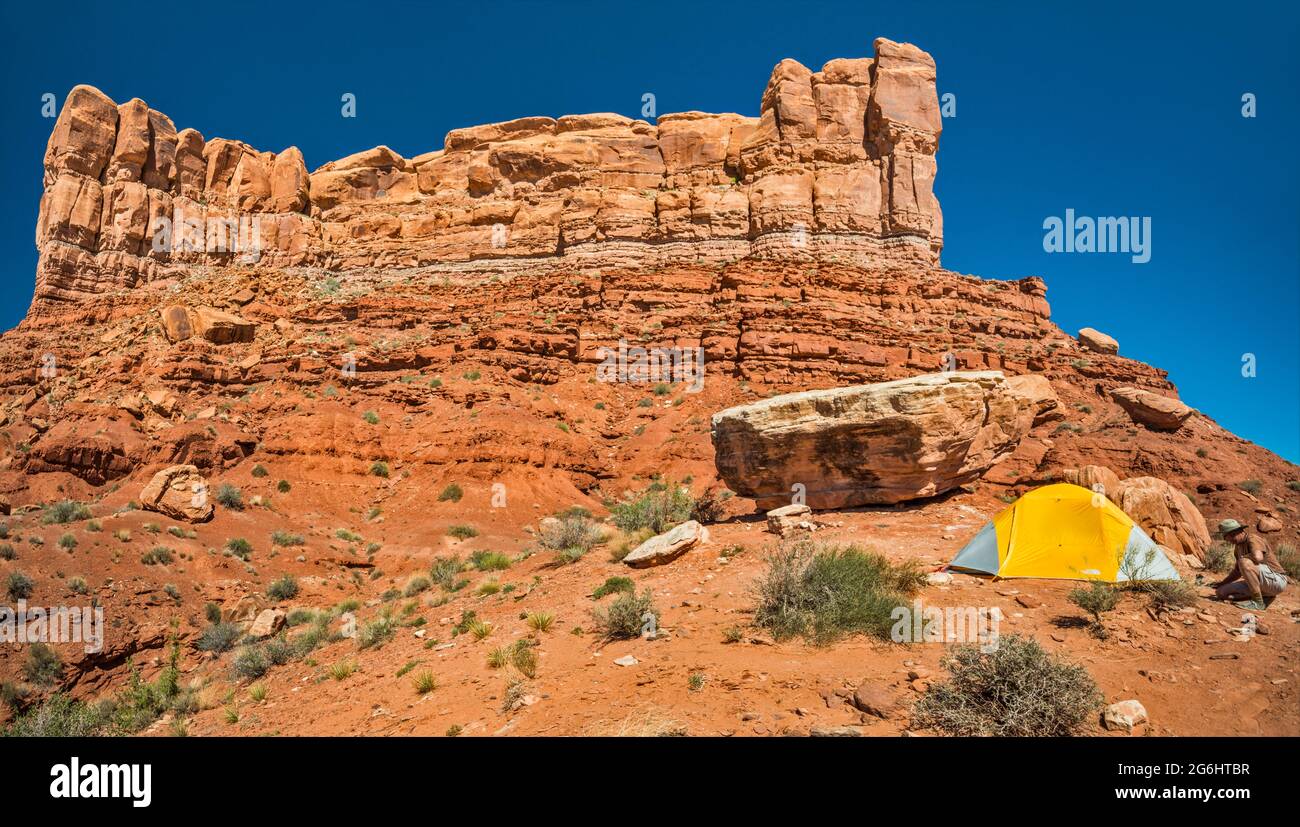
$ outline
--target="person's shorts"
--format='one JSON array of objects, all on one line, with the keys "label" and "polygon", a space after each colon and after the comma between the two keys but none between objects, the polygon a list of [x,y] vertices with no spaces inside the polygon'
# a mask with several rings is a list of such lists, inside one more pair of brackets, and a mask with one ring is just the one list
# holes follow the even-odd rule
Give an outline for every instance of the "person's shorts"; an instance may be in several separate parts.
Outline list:
[{"label": "person's shorts", "polygon": [[1267,564],[1259,564],[1257,567],[1259,573],[1261,585],[1261,591],[1264,596],[1274,596],[1282,592],[1288,583],[1285,575],[1272,570]]}]

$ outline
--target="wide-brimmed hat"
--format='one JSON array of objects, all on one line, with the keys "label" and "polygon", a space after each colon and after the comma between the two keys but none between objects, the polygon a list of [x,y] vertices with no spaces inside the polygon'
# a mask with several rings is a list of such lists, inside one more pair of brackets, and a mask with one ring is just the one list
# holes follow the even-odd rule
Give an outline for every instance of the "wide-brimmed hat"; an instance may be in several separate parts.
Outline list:
[{"label": "wide-brimmed hat", "polygon": [[1221,521],[1218,527],[1221,534],[1229,534],[1243,528],[1243,525],[1235,519],[1229,518]]}]

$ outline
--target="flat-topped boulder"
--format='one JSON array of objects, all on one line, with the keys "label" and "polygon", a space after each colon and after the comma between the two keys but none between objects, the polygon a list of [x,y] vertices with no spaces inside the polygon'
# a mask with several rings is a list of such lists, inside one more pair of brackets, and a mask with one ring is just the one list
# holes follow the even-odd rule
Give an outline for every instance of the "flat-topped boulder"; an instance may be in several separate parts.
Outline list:
[{"label": "flat-topped boulder", "polygon": [[1195,411],[1179,400],[1150,391],[1129,387],[1121,387],[1110,390],[1110,395],[1129,415],[1132,420],[1154,430],[1177,431]]},{"label": "flat-topped boulder", "polygon": [[1035,376],[1006,378],[1000,371],[963,371],[924,375],[888,382],[789,394],[723,410],[712,417],[712,437],[718,471],[731,490],[756,500],[760,509],[772,509],[789,502],[793,487],[803,485],[808,507],[835,508],[868,504],[888,504],[935,496],[975,480],[1014,449],[1027,432],[1058,406],[1050,385]]}]

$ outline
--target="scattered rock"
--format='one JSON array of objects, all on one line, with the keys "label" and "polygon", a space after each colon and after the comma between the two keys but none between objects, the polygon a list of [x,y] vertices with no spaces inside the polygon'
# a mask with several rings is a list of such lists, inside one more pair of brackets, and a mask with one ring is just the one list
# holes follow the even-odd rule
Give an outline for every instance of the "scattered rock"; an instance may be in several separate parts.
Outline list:
[{"label": "scattered rock", "polygon": [[142,508],[163,514],[174,519],[192,522],[203,522],[210,519],[214,511],[206,479],[200,474],[194,465],[175,465],[159,471],[140,492],[139,499]]},{"label": "scattered rock", "polygon": [[643,568],[663,565],[676,559],[693,548],[708,541],[708,531],[697,521],[689,520],[662,534],[645,541],[625,557],[623,563],[634,568]]},{"label": "scattered rock", "polygon": [[613,660],[613,663],[620,666],[628,667],[637,665],[639,662],[633,655],[626,655]]},{"label": "scattered rock", "polygon": [[792,504],[771,510],[766,513],[768,531],[782,538],[790,537],[802,530],[806,530],[810,524],[807,518],[811,513],[811,509],[807,505],[801,504]]},{"label": "scattered rock", "polygon": [[893,694],[888,690],[868,680],[860,684],[853,692],[852,703],[859,710],[867,714],[883,719],[888,719],[893,716],[896,704]]},{"label": "scattered rock", "polygon": [[275,635],[284,627],[287,615],[284,611],[277,609],[265,609],[259,613],[248,631],[249,636],[259,639],[267,638]]},{"label": "scattered rock", "polygon": [[1136,726],[1146,723],[1148,719],[1147,713],[1143,705],[1138,700],[1126,700],[1109,705],[1104,712],[1103,721],[1105,728],[1109,730],[1122,730],[1131,733]]},{"label": "scattered rock", "polygon": [[846,726],[815,726],[810,729],[809,733],[810,737],[861,737],[862,733],[859,728],[845,725]]}]

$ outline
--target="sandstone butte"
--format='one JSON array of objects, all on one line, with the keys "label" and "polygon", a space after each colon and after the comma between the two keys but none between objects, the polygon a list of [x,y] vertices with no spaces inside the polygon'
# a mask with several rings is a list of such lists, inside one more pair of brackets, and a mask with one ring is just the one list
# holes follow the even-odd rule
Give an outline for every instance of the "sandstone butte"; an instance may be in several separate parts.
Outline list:
[{"label": "sandstone butte", "polygon": [[[737,406],[780,407],[781,397],[911,379],[951,368],[981,376],[983,397],[937,407],[927,421],[954,434],[930,472],[891,468],[892,454],[836,455],[835,439],[794,460],[827,476],[847,460],[891,475],[882,496],[829,498],[800,520],[832,541],[861,543],[926,565],[944,563],[1008,498],[1055,479],[1099,480],[1190,567],[1200,563],[1213,525],[1228,515],[1260,527],[1274,543],[1296,543],[1300,470],[1180,403],[1164,371],[1076,339],[1052,324],[1044,279],[986,280],[942,267],[943,218],[933,190],[941,123],[934,60],[915,46],[877,39],[873,57],[832,60],[816,72],[789,59],[777,64],[758,100],[758,116],[685,112],[646,122],[611,114],[532,117],[451,131],[442,147],[408,159],[382,145],[309,170],[297,148],[274,152],[181,128],[137,98],[118,105],[90,85],[69,92],[45,152],[34,299],[24,321],[0,337],[0,512],[16,559],[0,561],[0,575],[20,570],[34,579],[33,602],[76,601],[66,578],[77,575],[113,621],[103,653],[62,645],[61,689],[85,700],[123,686],[130,662],[155,677],[175,619],[187,674],[220,696],[231,683],[230,659],[196,652],[207,603],[249,626],[268,609],[323,608],[354,598],[363,624],[383,594],[410,590],[436,557],[494,549],[517,558],[509,570],[479,574],[445,606],[423,603],[427,626],[360,653],[351,639],[328,645],[318,662],[364,661],[357,685],[305,680],[302,666],[278,667],[264,678],[278,702],[230,727],[218,707],[200,704],[189,730],[201,734],[474,732],[585,733],[627,716],[630,700],[672,707],[634,668],[608,666],[623,655],[685,676],[696,662],[758,706],[795,703],[806,711],[778,726],[770,715],[742,732],[850,725],[820,692],[898,670],[903,655],[712,643],[739,622],[771,536],[740,516],[771,506],[778,479],[738,476],[713,446],[712,417]],[[634,570],[597,551],[559,568],[536,543],[538,521],[577,504],[597,515],[657,477],[715,493],[731,475],[736,492],[699,543],[662,565]],[[553,611],[564,634],[547,634],[536,702],[505,711],[474,681],[498,682],[466,639],[432,652],[425,647],[469,608],[507,634],[523,634],[520,611]],[[608,576],[631,574],[660,601],[662,625],[689,630],[648,648],[635,641],[608,644],[600,666],[573,627],[590,624],[591,590]],[[1184,713],[1190,684],[1152,682],[1141,699],[1160,731],[1205,734],[1206,720],[1300,735],[1296,688],[1266,684],[1268,716],[1246,717],[1236,699],[1204,692],[1198,709]],[[1205,680],[1282,670],[1294,623],[1254,642],[1254,661],[1204,664],[1207,631],[1180,631],[1131,633],[1145,667],[1174,673],[1194,658]],[[597,381],[597,367],[619,347],[699,349],[704,383]],[[1100,644],[1071,631],[1063,647],[1091,654],[1107,697],[1138,680]],[[705,691],[683,716],[690,732],[735,731],[735,710]],[[410,686],[385,676],[422,657],[442,675],[437,703],[411,705]],[[39,508],[63,498],[86,502],[96,522],[46,523]],[[1059,615],[1070,584],[1021,585]],[[0,680],[20,675],[23,651],[1,647]],[[302,590],[290,600],[266,595],[280,575],[296,576]],[[520,585],[513,594],[477,594],[487,579]],[[1018,628],[1061,635],[1032,610]],[[168,565],[141,559],[159,544],[176,552]],[[868,731],[894,734],[905,724],[873,717]],[[1004,413],[986,421],[975,415],[992,398]],[[462,540],[447,532],[467,524],[479,534]],[[719,549],[747,549],[720,567]],[[915,654],[937,672],[939,652]],[[1031,405],[1006,389],[1029,386]],[[216,507],[192,498],[205,485]]]}]

